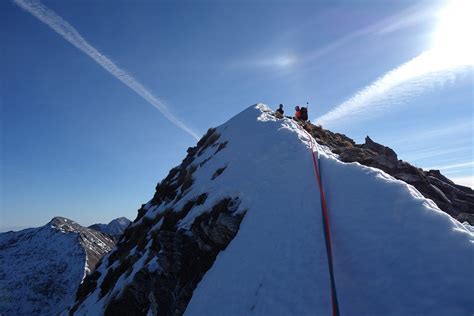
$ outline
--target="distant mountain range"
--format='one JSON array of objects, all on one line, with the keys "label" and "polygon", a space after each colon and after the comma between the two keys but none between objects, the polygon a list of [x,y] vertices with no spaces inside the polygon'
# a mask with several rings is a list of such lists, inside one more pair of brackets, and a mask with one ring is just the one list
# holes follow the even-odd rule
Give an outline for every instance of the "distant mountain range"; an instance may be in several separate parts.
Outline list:
[{"label": "distant mountain range", "polygon": [[0,315],[54,315],[64,310],[74,299],[78,287],[84,277],[92,271],[101,258],[115,246],[115,239],[131,221],[123,217],[113,221],[107,225],[97,224],[92,226],[98,226],[110,233],[112,236],[95,229],[84,227],[69,219],[62,217],[56,217],[42,227],[25,229],[17,232],[0,233]]},{"label": "distant mountain range", "polygon": [[107,224],[94,224],[90,226],[89,227],[89,228],[94,229],[103,233],[107,234],[111,236],[116,240],[119,236],[121,236],[125,229],[131,224],[130,220],[124,217],[120,217],[120,218],[115,219],[110,222]]}]

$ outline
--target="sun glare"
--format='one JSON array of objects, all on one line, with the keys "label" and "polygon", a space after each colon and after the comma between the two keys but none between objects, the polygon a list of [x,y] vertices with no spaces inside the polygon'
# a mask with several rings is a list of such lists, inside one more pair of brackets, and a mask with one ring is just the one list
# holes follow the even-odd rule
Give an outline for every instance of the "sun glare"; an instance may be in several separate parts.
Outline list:
[{"label": "sun glare", "polygon": [[449,0],[446,6],[438,14],[439,21],[433,36],[432,49],[444,62],[453,62],[458,65],[474,65],[474,0]]},{"label": "sun glare", "polygon": [[287,55],[283,56],[281,56],[277,58],[274,60],[274,64],[280,67],[287,67],[291,65],[295,62],[295,58],[291,56]]}]

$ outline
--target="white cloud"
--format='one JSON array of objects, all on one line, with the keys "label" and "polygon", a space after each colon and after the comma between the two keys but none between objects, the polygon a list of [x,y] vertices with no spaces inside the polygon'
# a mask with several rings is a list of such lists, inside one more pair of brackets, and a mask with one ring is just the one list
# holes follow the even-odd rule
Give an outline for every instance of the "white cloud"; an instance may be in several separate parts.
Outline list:
[{"label": "white cloud", "polygon": [[381,35],[386,35],[396,31],[410,27],[418,24],[433,17],[438,9],[437,4],[430,4],[430,7],[426,7],[426,3],[422,3],[413,6],[403,11],[384,20],[383,23],[379,23],[374,27],[376,34]]},{"label": "white cloud", "polygon": [[453,181],[454,183],[472,188],[474,189],[474,177],[472,176],[462,176],[460,177],[450,177],[449,179]]},{"label": "white cloud", "polygon": [[[474,69],[474,46],[470,40],[472,36],[471,31],[474,24],[469,13],[473,6],[470,0],[450,1],[440,12],[446,14],[438,14],[438,25],[433,35],[433,42],[432,47],[409,61],[386,73],[372,83],[357,92],[353,96],[318,119],[321,124],[329,125],[349,118],[353,121],[355,117],[366,117],[370,115],[379,114],[381,110],[403,103],[414,95],[437,86],[453,81],[459,71]],[[417,18],[410,18],[400,26],[392,25],[395,29],[414,22]]]},{"label": "white cloud", "polygon": [[330,111],[317,119],[317,121],[324,125],[329,125],[340,122],[346,119],[365,118],[371,115],[379,114],[381,110],[402,104],[408,99],[427,90],[453,81],[456,77],[456,73],[468,69],[469,65],[464,59],[448,58],[442,54],[435,50],[428,50],[409,61],[394,69],[388,72],[364,88],[355,93],[352,97],[340,104]]},{"label": "white cloud", "polygon": [[285,54],[275,55],[263,53],[261,57],[257,58],[253,58],[235,61],[231,62],[226,66],[231,69],[252,68],[250,69],[259,68],[266,68],[270,69],[274,68],[280,70],[292,68],[290,67],[297,64],[300,62],[297,56],[293,54]]},{"label": "white cloud", "polygon": [[[436,146],[423,148],[419,148],[414,150],[410,150],[405,152],[399,152],[399,157],[402,157],[402,159],[407,160],[414,162],[414,161],[419,162],[424,160],[428,160],[432,162],[435,157],[447,157],[455,160],[459,159],[453,154],[460,153],[468,151],[472,149],[471,145],[468,146],[453,146],[446,148],[446,146]],[[415,139],[413,144],[419,144]]]},{"label": "white cloud", "polygon": [[182,122],[173,115],[163,101],[156,97],[131,75],[119,67],[107,57],[100,52],[83,38],[76,29],[56,13],[45,6],[40,1],[34,0],[15,0],[13,2],[46,24],[70,43],[90,57],[111,74],[139,95],[158,110],[172,123],[196,139],[198,139],[198,135]]},{"label": "white cloud", "polygon": [[396,31],[414,26],[433,17],[436,9],[435,5],[427,8],[424,4],[417,4],[406,9],[374,23],[361,28],[347,35],[319,48],[301,58],[301,62],[307,63],[327,54],[336,49],[343,46],[352,41],[363,36],[377,35],[384,36]]},{"label": "white cloud", "polygon": [[[468,161],[470,162],[459,163],[447,165],[437,166],[431,167],[425,169],[432,170],[441,170],[458,169],[463,169],[466,167],[472,167],[474,166],[474,162],[472,161]],[[472,172],[472,169],[471,170]]]},{"label": "white cloud", "polygon": [[[377,35],[384,36],[396,31],[414,26],[430,18],[434,15],[434,7],[426,8],[426,6],[417,4],[402,11],[374,23],[361,28],[354,31],[329,43],[319,47],[312,51],[298,54],[288,54],[274,55],[274,48],[267,48],[256,57],[232,62],[229,65],[230,68],[240,68],[244,67],[253,68],[257,67],[266,68],[289,68],[289,66],[305,66],[304,71],[312,70],[312,67],[306,67],[319,58],[328,54],[337,49],[362,36]],[[308,22],[293,29],[286,32],[287,33],[280,36],[283,38],[292,38],[301,33],[304,29],[308,29],[312,27],[311,22]],[[297,71],[301,72],[302,68]]]},{"label": "white cloud", "polygon": [[438,127],[433,125],[429,130],[425,128],[421,129],[419,127],[405,132],[407,133],[401,138],[399,134],[395,137],[397,138],[390,142],[391,145],[412,144],[416,144],[417,148],[419,148],[418,143],[423,142],[427,140],[437,139],[450,136],[451,138],[454,133],[456,136],[456,141],[463,140],[472,140],[472,136],[474,124],[472,119],[464,120],[450,122],[445,126]]}]

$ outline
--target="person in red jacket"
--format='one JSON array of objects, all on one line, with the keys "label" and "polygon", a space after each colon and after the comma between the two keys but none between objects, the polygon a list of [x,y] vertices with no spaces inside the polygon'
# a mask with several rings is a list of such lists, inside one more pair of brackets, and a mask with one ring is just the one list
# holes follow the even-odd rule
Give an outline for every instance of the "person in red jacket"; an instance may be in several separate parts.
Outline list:
[{"label": "person in red jacket", "polygon": [[294,118],[298,120],[300,119],[301,115],[300,107],[298,106],[296,106],[295,109],[295,114]]}]

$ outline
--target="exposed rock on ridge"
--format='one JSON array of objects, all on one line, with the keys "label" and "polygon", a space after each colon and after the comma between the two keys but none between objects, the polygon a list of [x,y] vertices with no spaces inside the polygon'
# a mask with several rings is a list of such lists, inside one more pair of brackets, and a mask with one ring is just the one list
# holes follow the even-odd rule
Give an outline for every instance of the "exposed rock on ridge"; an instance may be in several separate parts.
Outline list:
[{"label": "exposed rock on ridge", "polygon": [[390,148],[377,143],[367,136],[364,144],[357,144],[350,138],[342,134],[332,132],[321,127],[307,123],[304,127],[320,143],[329,147],[333,153],[338,154],[340,159],[345,162],[357,162],[364,165],[380,169],[398,179],[406,182],[414,186],[424,196],[434,201],[440,209],[462,222],[466,221],[474,226],[474,191],[470,188],[455,184],[450,180],[441,174],[439,170],[433,170],[425,171],[412,165],[405,161],[399,160],[396,153]]},{"label": "exposed rock on ridge", "polygon": [[90,228],[106,234],[111,237],[114,241],[118,241],[118,240],[128,226],[130,225],[131,221],[128,219],[124,217],[120,217],[113,220],[107,224],[94,224],[88,227]]},{"label": "exposed rock on ridge", "polygon": [[105,234],[93,229],[81,226],[81,225],[69,219],[62,217],[55,217],[49,222],[50,226],[64,233],[74,233],[78,234],[78,239],[86,255],[86,273],[88,274],[93,271],[96,265],[102,257],[110,251],[115,245],[115,243],[112,238]]},{"label": "exposed rock on ridge", "polygon": [[[219,200],[203,213],[195,218],[189,228],[180,227],[179,222],[195,208],[202,207],[212,192],[201,194],[182,201],[194,183],[193,174],[226,147],[226,142],[218,142],[220,135],[211,128],[195,147],[189,148],[186,157],[178,167],[172,169],[166,178],[157,185],[156,192],[150,202],[142,206],[133,224],[126,229],[114,252],[105,257],[99,267],[92,275],[88,276],[78,290],[76,303],[69,312],[81,314],[81,304],[88,304],[87,299],[104,301],[104,315],[143,315],[150,312],[156,315],[179,315],[183,314],[197,284],[212,265],[218,253],[224,249],[236,235],[246,210],[239,209],[240,203],[238,197],[229,197]],[[221,168],[213,175],[212,180],[219,176],[226,168]],[[207,156],[197,164],[196,160],[203,155]]]}]

